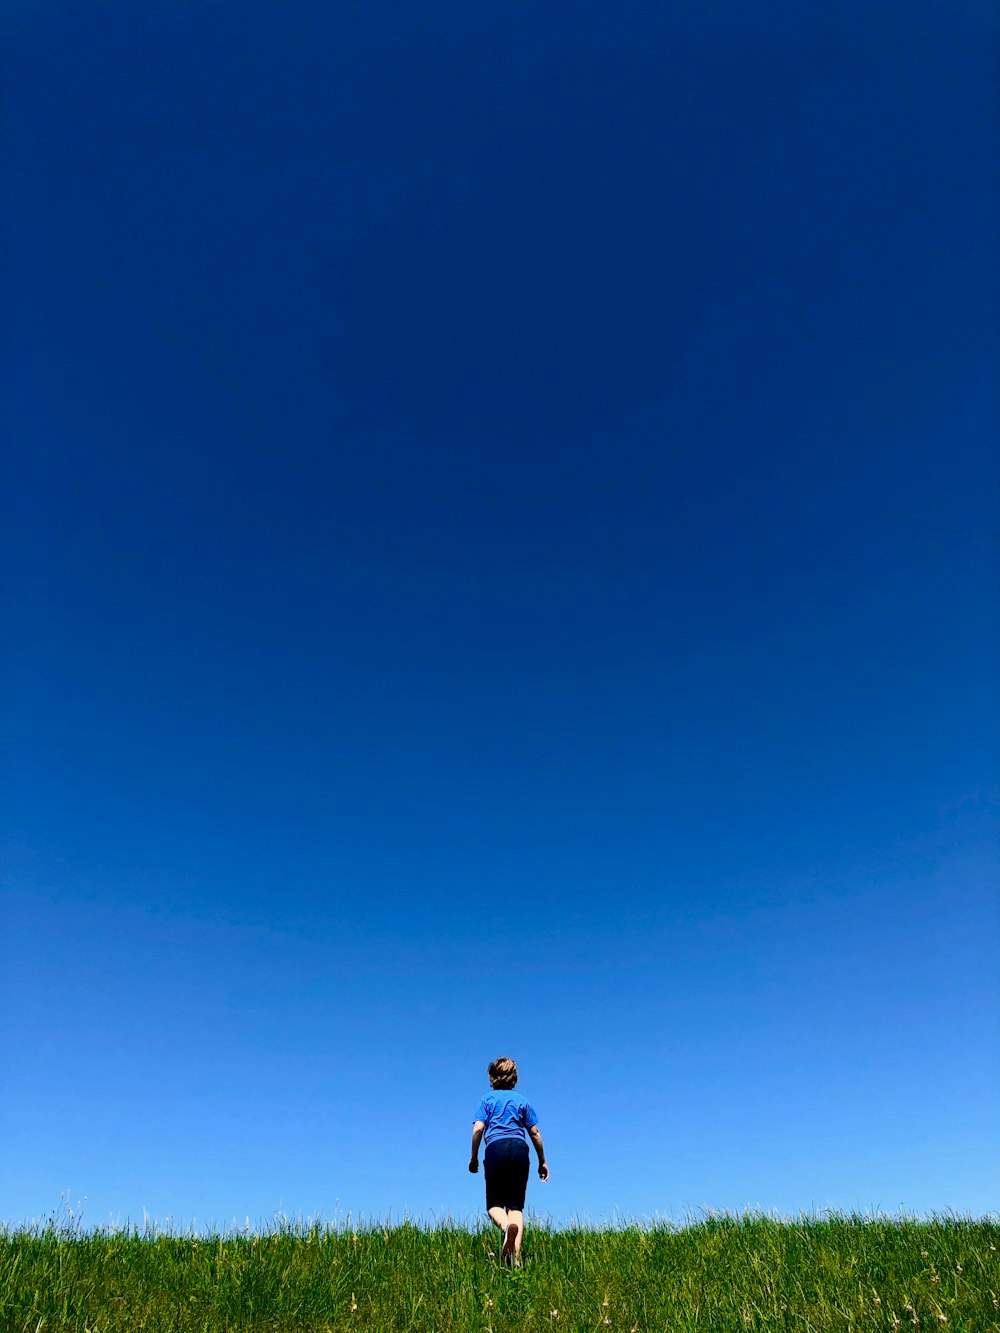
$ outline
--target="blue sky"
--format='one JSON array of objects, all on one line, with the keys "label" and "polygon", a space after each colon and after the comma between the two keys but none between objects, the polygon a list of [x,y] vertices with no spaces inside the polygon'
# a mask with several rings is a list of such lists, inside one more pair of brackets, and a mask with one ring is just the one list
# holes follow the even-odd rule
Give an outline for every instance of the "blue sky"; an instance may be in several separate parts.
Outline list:
[{"label": "blue sky", "polygon": [[999,1186],[996,512],[996,181],[988,169],[996,21],[980,3],[596,5],[192,5],[10,4],[4,16],[4,475],[3,831],[0,1216],[18,1221],[49,1214],[67,1192],[94,1225],[149,1215],[199,1226],[299,1215],[475,1216],[483,1183],[466,1172],[472,1115],[493,1056],[513,1055],[545,1135],[553,1179],[529,1186],[529,1206],[560,1220],[720,1209],[995,1210]]}]

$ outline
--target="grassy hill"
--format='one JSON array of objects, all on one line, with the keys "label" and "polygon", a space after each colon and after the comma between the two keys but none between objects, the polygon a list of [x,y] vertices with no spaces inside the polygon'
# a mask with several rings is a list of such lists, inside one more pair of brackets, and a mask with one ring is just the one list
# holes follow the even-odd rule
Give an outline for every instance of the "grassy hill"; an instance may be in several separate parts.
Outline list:
[{"label": "grassy hill", "polygon": [[499,1265],[499,1232],[440,1226],[366,1224],[358,1229],[285,1225],[264,1234],[165,1234],[157,1229],[88,1232],[56,1225],[0,1230],[0,1328],[23,1333],[70,1329],[90,1333],[208,1333],[217,1330],[436,1330],[440,1333],[587,1330],[626,1333],[745,1333],[749,1330],[786,1330],[804,1333],[887,1330],[1000,1333],[1000,1222],[946,1216],[924,1221],[843,1215],[787,1221],[747,1214],[711,1216],[694,1224],[561,1229],[529,1225],[521,1270]]}]

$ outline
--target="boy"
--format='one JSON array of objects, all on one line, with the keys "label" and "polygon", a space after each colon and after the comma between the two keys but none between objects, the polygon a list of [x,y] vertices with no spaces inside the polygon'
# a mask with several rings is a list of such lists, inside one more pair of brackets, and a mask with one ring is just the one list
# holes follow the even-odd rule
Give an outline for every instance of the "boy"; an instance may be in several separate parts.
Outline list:
[{"label": "boy", "polygon": [[478,1147],[485,1131],[484,1168],[487,1212],[491,1220],[503,1233],[502,1262],[507,1265],[520,1266],[520,1252],[524,1229],[523,1212],[530,1157],[523,1131],[527,1130],[537,1153],[539,1178],[544,1182],[550,1179],[536,1113],[523,1096],[513,1092],[518,1076],[515,1061],[502,1056],[489,1065],[488,1074],[493,1091],[481,1100],[473,1125],[470,1173],[478,1172]]}]

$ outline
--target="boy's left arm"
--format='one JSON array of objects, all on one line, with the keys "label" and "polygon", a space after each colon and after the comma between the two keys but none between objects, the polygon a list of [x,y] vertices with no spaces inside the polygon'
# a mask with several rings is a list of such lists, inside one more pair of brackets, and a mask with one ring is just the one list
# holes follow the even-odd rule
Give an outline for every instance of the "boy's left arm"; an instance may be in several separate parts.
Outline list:
[{"label": "boy's left arm", "polygon": [[473,1122],[471,1154],[469,1164],[469,1171],[477,1174],[479,1165],[478,1158],[479,1147],[485,1127],[485,1122],[477,1120]]}]

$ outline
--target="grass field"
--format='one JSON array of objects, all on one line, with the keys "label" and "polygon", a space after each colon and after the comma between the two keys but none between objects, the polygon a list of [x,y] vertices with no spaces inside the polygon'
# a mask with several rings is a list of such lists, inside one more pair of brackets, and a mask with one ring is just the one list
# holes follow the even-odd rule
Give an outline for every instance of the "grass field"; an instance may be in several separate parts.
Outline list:
[{"label": "grass field", "polygon": [[926,1221],[841,1215],[785,1221],[751,1214],[715,1215],[681,1225],[620,1225],[612,1230],[529,1225],[522,1270],[507,1270],[498,1263],[499,1232],[446,1226],[282,1224],[261,1234],[180,1234],[153,1227],[88,1232],[59,1223],[0,1229],[0,1328],[23,1333],[70,1329],[95,1333],[239,1330],[437,1330],[441,1333],[507,1333],[514,1330],[611,1330],[668,1333],[780,1330],[815,1333],[837,1330],[960,1330],[964,1333],[1000,1333],[1000,1222],[945,1216]]}]

